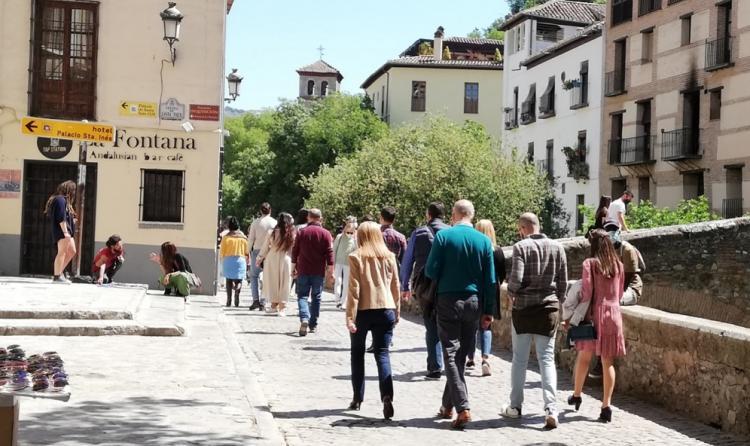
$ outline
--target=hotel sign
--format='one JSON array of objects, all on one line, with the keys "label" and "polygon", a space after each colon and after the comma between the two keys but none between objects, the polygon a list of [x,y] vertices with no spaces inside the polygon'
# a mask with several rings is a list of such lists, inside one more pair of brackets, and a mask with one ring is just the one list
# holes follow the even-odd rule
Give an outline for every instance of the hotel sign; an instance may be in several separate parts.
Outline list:
[{"label": "hotel sign", "polygon": [[97,123],[86,123],[78,121],[67,121],[47,119],[43,119],[31,117],[24,117],[21,122],[21,130],[23,134],[41,137],[84,141],[96,143],[113,142],[115,135],[115,129],[112,125]]}]

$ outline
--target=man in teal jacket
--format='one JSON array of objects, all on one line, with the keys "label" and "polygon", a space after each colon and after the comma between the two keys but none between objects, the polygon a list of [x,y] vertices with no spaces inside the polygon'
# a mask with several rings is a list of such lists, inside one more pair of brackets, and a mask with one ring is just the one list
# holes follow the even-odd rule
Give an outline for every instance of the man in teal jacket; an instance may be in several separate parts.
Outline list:
[{"label": "man in teal jacket", "polygon": [[453,428],[461,428],[471,420],[467,389],[464,372],[468,350],[472,345],[471,340],[476,334],[480,320],[483,328],[488,328],[493,319],[496,288],[492,245],[488,237],[473,228],[472,221],[475,213],[473,204],[467,200],[459,200],[454,205],[452,213],[453,227],[437,233],[425,267],[426,276],[438,283],[436,304],[438,333],[443,349],[446,378],[446,383],[439,415],[447,419],[452,418],[454,407],[458,415],[453,424]]}]

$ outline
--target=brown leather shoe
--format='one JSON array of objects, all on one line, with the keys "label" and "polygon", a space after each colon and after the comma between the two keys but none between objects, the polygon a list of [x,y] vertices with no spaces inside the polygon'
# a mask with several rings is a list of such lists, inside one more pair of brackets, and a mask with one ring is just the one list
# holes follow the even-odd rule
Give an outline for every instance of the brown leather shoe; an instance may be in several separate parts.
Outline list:
[{"label": "brown leather shoe", "polygon": [[451,425],[453,429],[463,429],[472,419],[469,409],[459,412],[457,418],[453,421]]},{"label": "brown leather shoe", "polygon": [[441,406],[437,414],[438,417],[442,419],[452,419],[453,417],[453,411],[442,406]]}]

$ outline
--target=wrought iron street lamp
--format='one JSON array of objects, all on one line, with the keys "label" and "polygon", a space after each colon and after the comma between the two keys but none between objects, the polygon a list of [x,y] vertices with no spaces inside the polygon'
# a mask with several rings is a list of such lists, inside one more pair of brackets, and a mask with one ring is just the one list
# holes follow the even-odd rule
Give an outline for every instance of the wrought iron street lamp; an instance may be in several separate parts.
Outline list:
[{"label": "wrought iron street lamp", "polygon": [[243,79],[244,78],[237,73],[238,70],[236,68],[231,70],[233,71],[226,77],[228,85],[228,91],[230,98],[225,98],[225,101],[228,102],[234,101],[239,95],[240,85]]},{"label": "wrought iron street lamp", "polygon": [[161,12],[160,16],[163,22],[164,30],[164,35],[163,39],[167,41],[170,49],[170,55],[173,66],[176,59],[176,49],[173,47],[175,42],[179,41],[181,22],[184,17],[182,13],[176,8],[176,2],[168,2],[168,8]]}]

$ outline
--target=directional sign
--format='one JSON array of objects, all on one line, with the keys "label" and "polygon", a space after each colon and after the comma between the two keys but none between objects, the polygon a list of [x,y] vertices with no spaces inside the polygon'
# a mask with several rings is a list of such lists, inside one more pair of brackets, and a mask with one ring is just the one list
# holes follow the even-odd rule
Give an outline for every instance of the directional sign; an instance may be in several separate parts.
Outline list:
[{"label": "directional sign", "polygon": [[124,100],[120,102],[119,113],[121,116],[144,117],[156,117],[157,111],[157,104],[150,102],[144,102],[126,101]]},{"label": "directional sign", "polygon": [[31,135],[41,137],[75,140],[93,142],[113,142],[115,134],[115,129],[112,125],[97,123],[87,123],[75,121],[66,121],[36,118],[32,117],[24,117],[21,122],[21,130],[23,134]]}]

